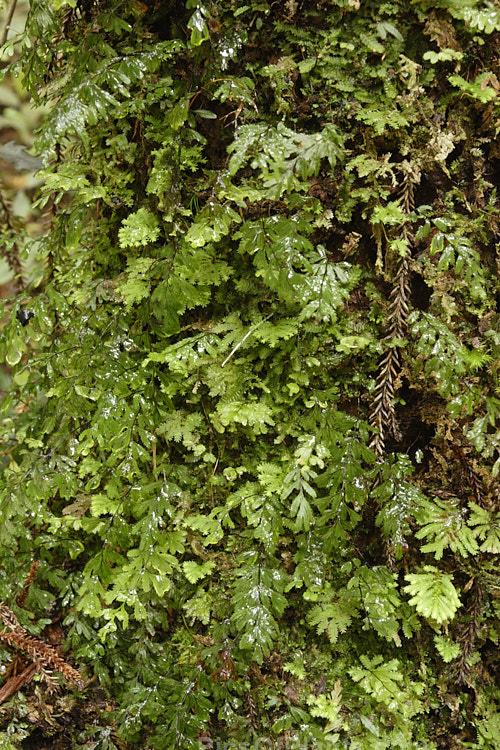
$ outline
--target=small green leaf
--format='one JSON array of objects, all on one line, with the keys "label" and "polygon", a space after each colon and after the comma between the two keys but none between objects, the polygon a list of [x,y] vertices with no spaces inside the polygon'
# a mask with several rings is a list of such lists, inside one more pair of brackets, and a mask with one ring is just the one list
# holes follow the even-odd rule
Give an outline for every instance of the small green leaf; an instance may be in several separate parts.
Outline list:
[{"label": "small green leaf", "polygon": [[188,22],[187,26],[191,31],[190,42],[193,47],[196,47],[200,45],[209,38],[209,31],[206,19],[206,9],[202,6],[197,6],[197,7]]}]

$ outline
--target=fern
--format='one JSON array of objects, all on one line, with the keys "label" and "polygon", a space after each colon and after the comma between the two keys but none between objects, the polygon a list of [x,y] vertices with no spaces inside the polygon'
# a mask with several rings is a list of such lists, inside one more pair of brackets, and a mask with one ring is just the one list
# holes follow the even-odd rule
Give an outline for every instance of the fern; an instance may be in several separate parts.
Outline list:
[{"label": "fern", "polygon": [[436,635],[434,638],[435,645],[438,652],[444,661],[448,663],[452,661],[457,658],[460,652],[460,645],[456,643],[453,643],[443,636]]},{"label": "fern", "polygon": [[[90,693],[53,697],[47,659],[38,688],[6,666],[2,696],[20,688],[19,705],[36,718],[41,701],[52,724],[33,723],[10,711],[0,723],[13,742],[44,744],[56,732],[72,743],[164,748],[258,744],[371,749],[436,747],[459,715],[460,742],[472,748],[495,746],[498,692],[493,685],[490,647],[498,628],[497,584],[492,557],[500,547],[494,483],[500,467],[496,251],[498,175],[495,170],[498,82],[488,63],[496,57],[497,8],[470,0],[303,3],[231,2],[48,1],[31,4],[24,32],[10,32],[3,50],[2,130],[16,130],[19,143],[34,143],[34,160],[6,146],[7,169],[1,194],[3,265],[1,354],[8,365],[1,374],[0,597],[22,627],[4,638],[5,662],[24,640],[27,654],[38,658],[48,631],[64,633],[65,664],[80,664],[112,710],[99,713]],[[468,689],[476,698],[473,712],[460,703]]]},{"label": "fern", "polygon": [[359,600],[359,606],[365,611],[365,629],[373,628],[379,635],[397,646],[401,646],[401,640],[399,634],[399,622],[400,608],[402,603],[397,591],[396,576],[386,568],[380,567],[373,569],[361,566],[349,582],[347,586]]},{"label": "fern", "polygon": [[264,657],[268,655],[277,635],[277,627],[276,618],[281,616],[286,605],[286,600],[282,593],[284,588],[285,578],[277,571],[259,564],[254,553],[244,555],[246,566],[236,574],[235,590],[232,599],[233,614],[231,620],[233,625],[240,636],[240,648],[251,650],[257,663],[261,664]]},{"label": "fern", "polygon": [[445,623],[453,618],[457,610],[462,605],[452,581],[452,576],[441,571],[430,565],[425,565],[422,573],[408,574],[404,578],[409,582],[403,589],[411,595],[409,603],[414,606],[419,614],[438,624]]},{"label": "fern", "polygon": [[143,246],[155,242],[159,234],[159,229],[156,218],[143,207],[133,214],[130,214],[123,222],[122,226],[119,231],[119,240],[121,248],[128,247]]},{"label": "fern", "polygon": [[340,634],[345,633],[349,627],[352,621],[352,617],[357,615],[357,609],[346,590],[337,594],[328,586],[322,592],[317,603],[309,612],[307,618],[308,623],[315,628],[320,635],[325,633],[332,644],[336,643]]},{"label": "fern", "polygon": [[336,680],[334,690],[328,695],[312,696],[307,700],[311,708],[311,715],[326,719],[327,723],[324,730],[327,733],[335,731],[340,728],[342,721],[341,717],[339,716],[342,704],[342,688],[340,680]]},{"label": "fern", "polygon": [[360,656],[361,667],[354,667],[349,670],[349,674],[355,682],[360,683],[360,686],[369,694],[374,696],[376,700],[388,704],[395,700],[401,700],[403,696],[399,683],[402,681],[402,675],[400,671],[400,663],[396,658],[384,663],[383,657],[379,656],[372,658],[365,655]]},{"label": "fern", "polygon": [[432,502],[425,500],[421,501],[420,507],[415,514],[416,521],[423,527],[415,533],[418,539],[432,539],[421,548],[422,552],[434,552],[436,560],[441,559],[446,548],[454,552],[459,552],[462,556],[475,555],[479,549],[474,531],[469,528],[464,510],[460,508],[458,500],[453,503],[435,498]]},{"label": "fern", "polygon": [[471,514],[468,522],[476,539],[479,539],[482,543],[480,547],[481,552],[485,552],[493,554],[498,554],[500,547],[500,513],[491,513],[474,503],[469,503]]}]

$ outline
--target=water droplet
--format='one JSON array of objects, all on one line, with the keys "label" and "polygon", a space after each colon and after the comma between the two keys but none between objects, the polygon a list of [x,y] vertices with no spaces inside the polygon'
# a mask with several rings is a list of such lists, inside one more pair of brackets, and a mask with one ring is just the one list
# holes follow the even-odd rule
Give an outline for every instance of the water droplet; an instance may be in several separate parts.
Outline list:
[{"label": "water droplet", "polygon": [[11,347],[8,351],[6,355],[6,360],[9,365],[13,366],[17,364],[20,360],[22,355],[22,351],[20,347]]}]

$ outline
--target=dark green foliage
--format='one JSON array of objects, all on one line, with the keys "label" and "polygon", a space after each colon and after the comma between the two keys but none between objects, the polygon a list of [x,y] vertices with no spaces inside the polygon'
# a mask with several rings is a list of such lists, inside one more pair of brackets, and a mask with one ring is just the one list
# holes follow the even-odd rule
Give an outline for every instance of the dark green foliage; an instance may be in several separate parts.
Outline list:
[{"label": "dark green foliage", "polygon": [[[45,183],[37,202],[51,227],[37,241],[38,271],[17,296],[5,303],[1,347],[13,380],[2,407],[0,598],[12,608],[34,558],[41,564],[19,619],[36,636],[55,612],[63,616],[68,650],[89,679],[94,675],[113,703],[113,716],[74,737],[75,746],[111,747],[109,730],[131,747],[198,748],[211,739],[235,748],[265,738],[269,747],[343,747],[360,750],[466,747],[493,750],[500,742],[494,649],[498,639],[498,587],[494,561],[500,550],[498,483],[500,440],[497,171],[500,12],[494,3],[480,0],[249,3],[41,0],[33,4],[11,71],[22,76],[35,101],[51,106],[35,141]],[[29,308],[33,315],[23,323],[18,311]]]}]

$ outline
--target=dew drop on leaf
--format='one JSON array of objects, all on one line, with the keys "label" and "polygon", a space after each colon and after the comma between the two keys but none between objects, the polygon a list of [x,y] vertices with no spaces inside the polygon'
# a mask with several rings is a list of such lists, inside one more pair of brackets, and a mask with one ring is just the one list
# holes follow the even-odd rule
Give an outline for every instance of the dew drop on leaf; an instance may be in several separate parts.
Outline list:
[{"label": "dew drop on leaf", "polygon": [[6,360],[9,365],[12,366],[16,365],[20,360],[22,355],[22,348],[15,346],[11,346],[7,352],[6,356]]}]

